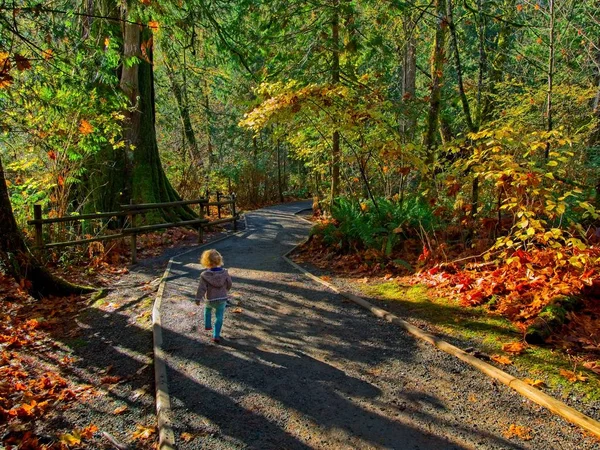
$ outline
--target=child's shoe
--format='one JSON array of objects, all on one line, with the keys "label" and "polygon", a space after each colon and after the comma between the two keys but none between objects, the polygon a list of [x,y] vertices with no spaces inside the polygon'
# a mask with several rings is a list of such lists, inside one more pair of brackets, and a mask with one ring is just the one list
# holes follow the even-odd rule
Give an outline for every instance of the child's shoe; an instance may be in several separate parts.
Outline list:
[{"label": "child's shoe", "polygon": [[219,338],[212,338],[211,341],[216,344],[220,344],[221,343],[221,339]]},{"label": "child's shoe", "polygon": [[212,331],[212,328],[205,328],[205,331]]}]

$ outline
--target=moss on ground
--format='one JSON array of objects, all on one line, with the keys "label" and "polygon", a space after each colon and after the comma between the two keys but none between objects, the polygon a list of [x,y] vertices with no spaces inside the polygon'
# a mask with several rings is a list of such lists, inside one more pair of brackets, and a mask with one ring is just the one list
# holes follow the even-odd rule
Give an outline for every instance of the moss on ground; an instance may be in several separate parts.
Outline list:
[{"label": "moss on ground", "polygon": [[[439,333],[463,340],[468,340],[477,346],[479,350],[489,354],[507,355],[516,367],[533,379],[540,379],[551,389],[561,392],[563,399],[573,394],[580,396],[590,402],[600,400],[600,381],[597,375],[576,364],[573,358],[558,350],[543,346],[529,345],[521,355],[506,354],[502,350],[502,345],[510,342],[523,341],[523,334],[509,321],[499,316],[492,315],[483,307],[466,308],[459,305],[457,301],[438,297],[435,291],[423,285],[403,285],[396,282],[383,282],[378,284],[360,285],[360,289],[368,296],[387,302],[388,310],[408,320],[411,318],[425,320],[437,328]],[[570,382],[560,374],[561,369],[583,373],[589,379],[585,382]]]}]

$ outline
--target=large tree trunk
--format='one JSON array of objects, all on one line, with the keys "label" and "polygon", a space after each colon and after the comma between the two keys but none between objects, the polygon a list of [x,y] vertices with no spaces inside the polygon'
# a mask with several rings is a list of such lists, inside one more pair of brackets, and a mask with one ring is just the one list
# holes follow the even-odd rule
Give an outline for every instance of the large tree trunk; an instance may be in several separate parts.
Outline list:
[{"label": "large tree trunk", "polygon": [[[438,23],[435,34],[431,60],[431,82],[429,106],[425,133],[423,137],[423,146],[426,152],[425,159],[426,164],[432,177],[434,173],[435,155],[435,140],[441,105],[441,96],[445,55],[445,46],[447,31],[447,22],[445,6],[445,0],[435,0],[435,12]],[[433,180],[428,181],[433,182]]]},{"label": "large tree trunk", "polygon": [[499,23],[499,29],[496,41],[495,51],[493,53],[493,58],[492,63],[488,65],[490,71],[488,89],[490,93],[483,97],[482,113],[478,123],[480,127],[491,119],[494,111],[495,103],[495,99],[497,92],[497,85],[502,82],[505,72],[505,68],[507,57],[510,53],[510,47],[514,38],[514,26],[512,20],[515,13],[515,0],[505,0],[503,4],[504,20]]},{"label": "large tree trunk", "polygon": [[[339,84],[340,78],[340,53],[339,30],[339,0],[334,0],[332,22],[332,67],[331,72],[333,85]],[[331,181],[330,206],[332,206],[334,199],[339,195],[340,189],[339,182],[340,174],[340,135],[337,129],[333,131],[332,140],[331,163]]]},{"label": "large tree trunk", "polygon": [[[151,31],[147,28],[141,29],[138,24],[125,23],[124,28],[124,61],[129,60],[133,57],[137,57],[140,63],[129,66],[125,64],[122,70],[120,87],[135,107],[126,111],[127,123],[124,135],[127,146],[133,150],[131,164],[130,190],[131,194],[130,199],[135,203],[155,203],[176,201],[181,199],[172,187],[163,170],[159,155],[156,137],[155,122],[154,84],[152,60],[152,45],[153,39]],[[173,208],[166,212],[147,215],[148,221],[155,221],[163,218],[168,220],[185,219],[192,219],[195,215],[188,207]]]},{"label": "large tree trunk", "polygon": [[415,134],[417,123],[417,115],[411,110],[410,105],[414,102],[416,94],[416,62],[417,64],[416,51],[417,47],[415,34],[416,22],[412,14],[408,19],[403,22],[403,26],[406,44],[403,51],[402,57],[403,61],[402,68],[402,101],[405,105],[405,114],[400,125],[402,134],[405,142],[412,142]]},{"label": "large tree trunk", "polygon": [[476,131],[476,128],[473,122],[470,107],[464,87],[462,66],[460,56],[457,33],[453,17],[453,9],[452,0],[446,0],[447,4],[446,3],[447,16],[449,24],[452,47],[453,50],[459,95],[468,129],[472,132]]},{"label": "large tree trunk", "polygon": [[93,292],[95,288],[75,285],[54,276],[44,268],[34,255],[28,249],[18,229],[14,216],[8,193],[2,163],[0,159],[0,270],[6,274],[12,276],[31,295],[37,298],[48,295],[67,295]]}]

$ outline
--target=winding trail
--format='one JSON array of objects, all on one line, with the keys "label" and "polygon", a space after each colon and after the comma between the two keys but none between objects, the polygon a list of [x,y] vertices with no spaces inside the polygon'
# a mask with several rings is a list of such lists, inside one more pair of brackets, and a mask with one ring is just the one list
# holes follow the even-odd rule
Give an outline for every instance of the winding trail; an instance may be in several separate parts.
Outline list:
[{"label": "winding trail", "polygon": [[[375,318],[297,272],[280,257],[307,236],[310,225],[293,214],[311,204],[299,202],[247,213],[248,230],[213,245],[221,252],[233,278],[233,304],[225,316],[222,345],[213,345],[203,328],[201,309],[192,302],[201,268],[198,262],[200,248],[173,259],[169,276],[165,284],[161,309],[164,350],[175,437],[178,449],[380,449],[598,449],[597,442],[583,436],[579,430],[486,377],[458,360],[410,336],[392,324]],[[531,428],[530,439],[504,436],[511,424]]]}]

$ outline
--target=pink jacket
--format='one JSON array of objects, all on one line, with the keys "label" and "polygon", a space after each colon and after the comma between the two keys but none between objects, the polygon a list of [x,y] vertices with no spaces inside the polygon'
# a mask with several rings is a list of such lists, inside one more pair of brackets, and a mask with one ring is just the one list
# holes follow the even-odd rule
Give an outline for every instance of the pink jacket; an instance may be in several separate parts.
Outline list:
[{"label": "pink jacket", "polygon": [[200,276],[200,280],[196,294],[196,301],[202,301],[206,295],[206,302],[227,300],[227,293],[231,288],[232,284],[232,280],[227,270],[223,268],[206,269]]}]

